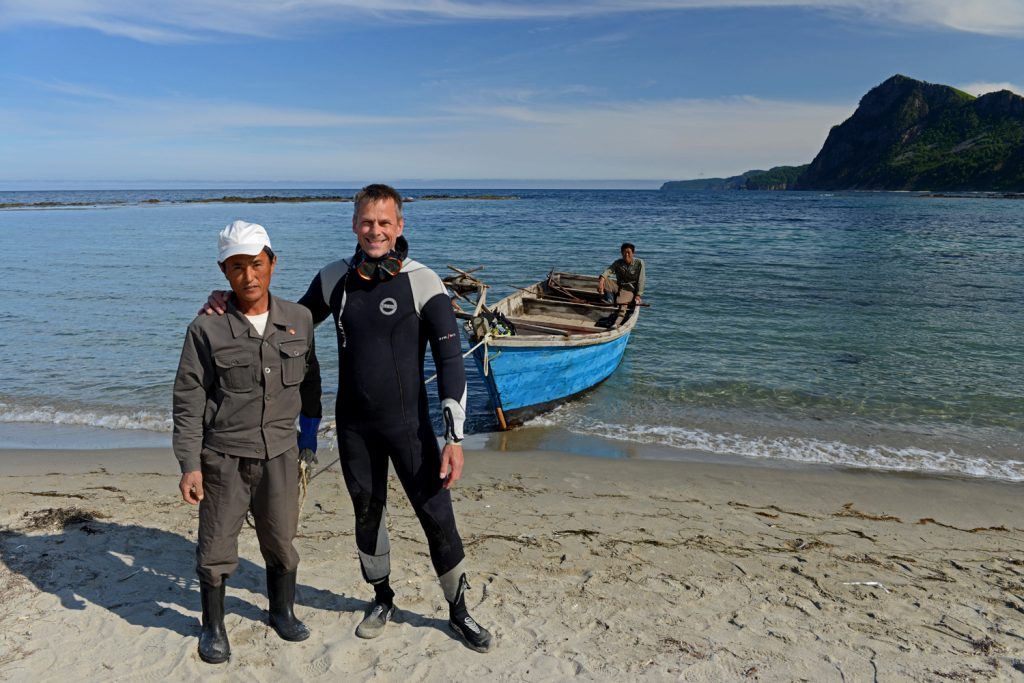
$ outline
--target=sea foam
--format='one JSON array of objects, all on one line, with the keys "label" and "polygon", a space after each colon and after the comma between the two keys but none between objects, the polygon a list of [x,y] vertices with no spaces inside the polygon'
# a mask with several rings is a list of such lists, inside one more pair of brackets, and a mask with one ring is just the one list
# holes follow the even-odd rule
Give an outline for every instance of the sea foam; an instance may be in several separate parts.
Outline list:
[{"label": "sea foam", "polygon": [[749,436],[733,433],[716,433],[696,428],[674,426],[624,425],[594,420],[578,416],[569,419],[556,413],[533,420],[530,425],[561,427],[575,433],[615,440],[741,457],[888,471],[913,472],[988,478],[1010,481],[1024,481],[1024,460],[991,460],[959,454],[953,450],[938,451],[917,447],[894,447],[880,444],[861,446],[841,442],[803,437],[777,436]]},{"label": "sea foam", "polygon": [[0,402],[0,423],[40,423],[101,428],[115,430],[144,430],[158,432],[171,432],[172,422],[169,415],[146,411],[122,412],[115,411],[103,412],[92,409],[67,409],[44,405],[36,406],[26,406]]}]

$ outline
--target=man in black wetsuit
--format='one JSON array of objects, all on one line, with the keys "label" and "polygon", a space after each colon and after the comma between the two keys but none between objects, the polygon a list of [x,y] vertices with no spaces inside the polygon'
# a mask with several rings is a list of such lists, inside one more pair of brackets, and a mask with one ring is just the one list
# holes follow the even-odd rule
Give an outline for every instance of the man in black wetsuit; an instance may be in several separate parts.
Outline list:
[{"label": "man in black wetsuit", "polygon": [[[337,433],[342,471],[354,507],[356,541],[363,578],[374,587],[375,599],[355,632],[361,638],[379,637],[394,612],[394,593],[390,585],[390,548],[385,517],[389,460],[395,470],[425,532],[433,565],[450,608],[449,626],[470,648],[484,653],[491,648],[492,636],[469,615],[465,604],[466,578],[463,546],[456,525],[449,488],[460,478],[464,459],[461,445],[466,401],[466,383],[458,326],[443,284],[436,273],[408,257],[408,244],[403,236],[402,197],[391,186],[376,184],[363,188],[354,198],[353,230],[359,244],[354,256],[328,264],[318,273],[299,302],[310,310],[315,325],[331,316],[338,336],[339,378],[336,406]],[[445,427],[445,447],[439,450],[431,424],[422,364],[428,343],[438,372],[438,390]]]},{"label": "man in black wetsuit", "polygon": [[[319,272],[299,302],[309,308],[316,324],[331,316],[338,333],[339,385],[336,407],[337,430],[343,475],[354,506],[358,553],[364,579],[375,587],[375,600],[355,633],[364,639],[379,636],[394,610],[394,593],[389,584],[390,567],[389,544],[385,516],[389,459],[426,533],[433,565],[450,606],[450,626],[474,650],[488,651],[492,636],[469,615],[465,603],[466,580],[463,545],[456,526],[449,488],[460,478],[463,465],[462,439],[466,396],[466,384],[459,332],[449,298],[438,275],[407,256],[401,196],[390,186],[377,184],[364,187],[354,198],[353,230],[359,243],[355,256],[329,264]],[[445,424],[445,446],[440,452],[430,421],[423,369],[425,350],[429,343],[438,373],[438,391]]]}]

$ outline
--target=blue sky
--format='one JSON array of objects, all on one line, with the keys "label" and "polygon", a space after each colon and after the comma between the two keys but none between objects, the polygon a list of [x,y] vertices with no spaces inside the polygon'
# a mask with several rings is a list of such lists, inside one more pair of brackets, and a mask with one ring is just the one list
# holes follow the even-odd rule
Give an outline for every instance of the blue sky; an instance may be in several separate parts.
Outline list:
[{"label": "blue sky", "polygon": [[95,186],[179,186],[194,182],[325,187],[383,180],[400,184],[522,186],[523,180],[653,187],[665,180],[738,174],[748,169],[810,162],[832,126],[850,116],[863,93],[895,73],[979,93],[1004,88],[1024,93],[1024,0],[593,0],[589,1],[349,0],[0,0],[0,187]]}]

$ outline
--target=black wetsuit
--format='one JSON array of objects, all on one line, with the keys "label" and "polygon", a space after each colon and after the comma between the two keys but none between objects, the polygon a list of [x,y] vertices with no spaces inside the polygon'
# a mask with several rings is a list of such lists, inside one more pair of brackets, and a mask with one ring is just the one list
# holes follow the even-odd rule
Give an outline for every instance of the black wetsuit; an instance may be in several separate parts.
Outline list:
[{"label": "black wetsuit", "polygon": [[400,274],[384,279],[363,280],[351,267],[351,259],[341,259],[321,269],[299,302],[309,308],[317,324],[332,315],[338,335],[339,379],[336,407],[337,431],[343,475],[354,506],[357,544],[364,579],[378,584],[390,574],[389,544],[385,516],[389,458],[419,519],[428,541],[432,561],[448,600],[453,600],[462,574],[463,546],[456,526],[450,494],[440,477],[440,453],[430,420],[423,364],[428,343],[438,372],[438,388],[449,441],[461,440],[465,411],[466,383],[458,328],[448,296],[438,275],[415,260],[405,259]]}]

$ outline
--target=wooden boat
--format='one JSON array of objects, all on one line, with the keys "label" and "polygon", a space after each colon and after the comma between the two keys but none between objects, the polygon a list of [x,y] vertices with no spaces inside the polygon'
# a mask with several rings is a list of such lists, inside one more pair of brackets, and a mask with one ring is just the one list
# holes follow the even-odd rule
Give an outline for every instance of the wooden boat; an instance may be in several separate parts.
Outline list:
[{"label": "wooden boat", "polygon": [[[609,377],[619,365],[631,333],[637,322],[639,309],[634,306],[607,304],[597,292],[598,277],[552,271],[546,279],[518,291],[488,307],[486,303],[487,286],[473,276],[473,271],[463,271],[449,266],[459,274],[444,280],[458,297],[475,304],[473,312],[459,312],[458,316],[466,320],[465,327],[477,365],[483,377],[500,429],[506,430],[585,392]],[[473,291],[478,295],[474,303],[464,295]]]}]

